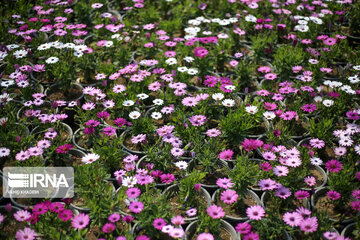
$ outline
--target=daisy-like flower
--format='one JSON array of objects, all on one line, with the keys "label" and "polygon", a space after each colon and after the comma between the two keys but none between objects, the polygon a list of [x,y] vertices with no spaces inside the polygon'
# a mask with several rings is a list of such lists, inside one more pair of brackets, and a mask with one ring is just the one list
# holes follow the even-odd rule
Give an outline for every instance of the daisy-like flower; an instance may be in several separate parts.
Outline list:
[{"label": "daisy-like flower", "polygon": [[277,166],[273,168],[273,170],[274,174],[278,176],[278,177],[283,176],[287,176],[288,172],[289,174],[289,169],[285,166]]},{"label": "daisy-like flower", "polygon": [[263,179],[258,182],[259,187],[264,191],[267,190],[273,190],[277,188],[277,184],[276,181],[275,181],[271,179]]},{"label": "daisy-like flower", "polygon": [[100,155],[99,155],[95,153],[88,153],[90,154],[85,154],[87,155],[83,156],[81,161],[86,164],[88,164],[92,163],[96,161],[100,158]]},{"label": "daisy-like flower", "polygon": [[224,94],[220,93],[216,93],[212,95],[212,98],[215,100],[219,101],[223,99],[224,98]]},{"label": "daisy-like flower", "polygon": [[187,169],[188,165],[188,163],[184,161],[179,161],[174,164],[179,168],[183,170]]},{"label": "daisy-like flower", "polygon": [[251,206],[246,209],[246,213],[248,218],[252,220],[261,220],[265,215],[265,211],[263,207],[259,205],[253,205],[255,206]]},{"label": "daisy-like flower", "polygon": [[157,218],[153,221],[153,225],[156,229],[161,230],[162,230],[162,228],[166,226],[166,221],[162,218]]},{"label": "daisy-like flower", "polygon": [[309,192],[301,190],[300,190],[296,192],[295,191],[295,196],[296,198],[302,200],[300,199],[305,199],[310,197],[310,196]]},{"label": "daisy-like flower", "polygon": [[72,227],[78,229],[82,229],[84,228],[89,224],[90,220],[89,216],[87,214],[81,213],[79,214],[74,216],[72,220]]},{"label": "daisy-like flower", "polygon": [[232,99],[225,99],[222,101],[222,105],[228,107],[233,107],[235,105],[235,101]]},{"label": "daisy-like flower", "polygon": [[237,195],[236,191],[229,189],[226,190],[221,193],[221,195],[220,199],[226,204],[231,204],[237,201],[238,197],[238,193]]},{"label": "daisy-like flower", "polygon": [[297,227],[303,219],[303,218],[299,213],[295,212],[286,212],[283,216],[283,221],[288,225],[292,227]]},{"label": "daisy-like flower", "polygon": [[221,218],[225,216],[225,212],[224,211],[220,206],[212,205],[211,206],[207,208],[207,212],[211,218],[216,219],[217,219]]},{"label": "daisy-like flower", "polygon": [[317,230],[318,226],[318,221],[316,217],[312,217],[304,219],[299,223],[300,230],[306,232],[315,232]]},{"label": "daisy-like flower", "polygon": [[161,99],[154,99],[153,102],[155,105],[159,106],[163,105],[164,101]]},{"label": "daisy-like flower", "polygon": [[1,147],[0,150],[0,157],[5,157],[9,155],[10,153],[10,149],[3,147]]},{"label": "daisy-like flower", "polygon": [[254,114],[258,112],[258,108],[255,106],[248,106],[246,107],[245,108],[246,112],[251,113],[249,114]]},{"label": "daisy-like flower", "polygon": [[171,154],[176,157],[182,156],[184,154],[184,150],[180,148],[175,147],[171,149]]},{"label": "daisy-like flower", "polygon": [[234,183],[231,182],[231,179],[227,178],[218,178],[216,182],[217,185],[221,188],[227,189],[233,187]]},{"label": "daisy-like flower", "polygon": [[341,194],[335,191],[331,190],[327,192],[327,197],[332,200],[336,200],[340,199],[341,195]]},{"label": "daisy-like flower", "polygon": [[271,120],[275,118],[276,116],[277,115],[273,112],[271,111],[267,111],[263,113],[263,115],[267,120]]},{"label": "daisy-like flower", "polygon": [[135,102],[131,100],[128,100],[124,101],[122,105],[127,107],[131,106],[135,104]]},{"label": "daisy-like flower", "polygon": [[134,201],[130,203],[129,208],[131,212],[135,213],[139,213],[143,210],[144,206],[145,205],[141,202],[137,201]]},{"label": "daisy-like flower", "polygon": [[137,111],[133,111],[129,113],[129,117],[132,119],[138,119],[141,115],[141,113]]},{"label": "daisy-like flower", "polygon": [[331,172],[340,172],[342,169],[342,165],[339,161],[335,160],[331,160],[327,162],[325,166],[326,169]]},{"label": "daisy-like flower", "polygon": [[317,138],[314,138],[309,141],[311,142],[309,142],[312,147],[319,149],[323,148],[325,146],[325,142],[324,141]]},{"label": "daisy-like flower", "polygon": [[31,214],[31,213],[26,210],[19,210],[15,213],[13,214],[15,215],[13,215],[16,220],[20,222],[27,221],[29,218],[30,220]]},{"label": "daisy-like flower", "polygon": [[51,64],[57,63],[59,60],[59,58],[55,57],[51,57],[46,60],[45,61],[46,63]]},{"label": "daisy-like flower", "polygon": [[323,162],[320,158],[316,157],[312,157],[310,160],[311,164],[319,166],[323,164]]},{"label": "daisy-like flower", "polygon": [[212,137],[210,138],[215,137],[216,137],[220,135],[221,133],[221,131],[217,129],[208,129],[206,132],[207,136]]},{"label": "daisy-like flower", "polygon": [[162,118],[162,114],[159,112],[152,112],[151,116],[152,118],[157,120]]},{"label": "daisy-like flower", "polygon": [[179,228],[175,228],[173,229],[169,232],[169,236],[173,238],[179,239],[183,237],[185,233],[183,229]]},{"label": "daisy-like flower", "polygon": [[38,234],[32,229],[28,227],[27,227],[22,230],[18,230],[16,233],[16,240],[33,240],[37,238],[38,236]]},{"label": "daisy-like flower", "polygon": [[199,234],[196,240],[214,240],[214,238],[212,234],[208,233],[202,233],[200,234]]},{"label": "daisy-like flower", "polygon": [[283,199],[285,199],[291,196],[292,193],[291,193],[290,189],[282,186],[278,188],[277,188],[275,192],[275,196],[279,197]]}]

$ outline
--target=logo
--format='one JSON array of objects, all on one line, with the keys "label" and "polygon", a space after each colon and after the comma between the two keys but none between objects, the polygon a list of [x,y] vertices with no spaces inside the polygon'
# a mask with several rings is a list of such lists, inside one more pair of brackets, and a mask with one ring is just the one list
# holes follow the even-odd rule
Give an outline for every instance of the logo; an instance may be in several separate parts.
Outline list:
[{"label": "logo", "polygon": [[7,179],[7,181],[3,181],[3,193],[4,197],[23,198],[69,198],[73,197],[73,188],[69,188],[74,185],[74,171],[72,167],[7,167],[3,169],[4,175]]}]

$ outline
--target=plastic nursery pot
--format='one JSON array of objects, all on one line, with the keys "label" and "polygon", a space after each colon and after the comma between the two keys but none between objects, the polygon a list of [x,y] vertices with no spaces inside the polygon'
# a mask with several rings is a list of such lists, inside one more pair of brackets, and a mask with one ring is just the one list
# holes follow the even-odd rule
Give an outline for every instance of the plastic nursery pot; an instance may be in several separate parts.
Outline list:
[{"label": "plastic nursery pot", "polygon": [[71,83],[71,87],[64,91],[59,88],[62,87],[58,84],[54,84],[45,90],[45,94],[49,100],[53,101],[60,100],[70,101],[74,101],[79,100],[84,96],[83,92],[83,88],[80,84],[73,82],[75,83]]},{"label": "plastic nursery pot", "polygon": [[[266,207],[266,202],[269,197],[269,193],[268,191],[264,191],[262,194],[260,200],[261,198],[261,202],[262,204],[260,205],[264,206],[264,207],[266,211],[267,205]],[[306,199],[303,199],[302,202],[302,206],[308,209],[310,209],[311,205],[310,201]],[[299,206],[295,206],[296,209]]]},{"label": "plastic nursery pot", "polygon": [[[72,139],[73,137],[73,131],[71,127],[67,124],[62,122],[59,122],[61,126],[64,130],[62,138],[62,141],[67,141]],[[44,132],[44,129],[41,128],[41,125],[37,126],[29,133],[32,135],[40,134]],[[55,131],[57,131],[59,130],[55,128]],[[61,135],[61,131],[59,134]]]},{"label": "plastic nursery pot", "polygon": [[[17,111],[16,115],[17,121],[21,121],[25,123],[24,124],[28,125],[32,125],[35,124],[30,121],[22,121],[23,118],[27,119],[27,116],[26,118],[25,113],[29,108],[25,106],[23,106]],[[36,107],[35,111],[36,110],[47,110],[52,108],[52,105],[50,101],[44,101],[44,103],[40,106]],[[54,109],[53,113],[55,114],[59,111],[56,109]],[[40,112],[43,113],[45,112]]]},{"label": "plastic nursery pot", "polygon": [[[200,185],[203,187],[212,194],[212,193],[218,189],[219,189],[219,186],[215,184],[211,184],[203,183]],[[221,168],[223,168],[227,170],[231,170],[230,169],[227,162],[225,161],[220,159],[216,159],[217,164],[218,162],[218,167]],[[194,168],[196,168],[196,160],[193,160],[189,162],[189,171],[190,171]],[[219,177],[214,176],[217,178]],[[206,180],[206,177],[205,178]]]},{"label": "plastic nursery pot", "polygon": [[[141,229],[142,230],[138,223],[136,223],[136,225],[135,223],[131,229],[131,234],[134,239],[136,238],[139,233],[141,233]],[[172,238],[168,235],[165,233],[164,232],[162,236],[156,240],[167,240],[174,239]],[[178,239],[185,240],[185,233],[184,236],[181,238],[175,238]],[[182,228],[180,229],[184,230],[182,226],[181,225],[176,227],[177,228]],[[145,233],[147,232],[143,233],[143,234],[147,234]]]},{"label": "plastic nursery pot", "polygon": [[129,129],[125,130],[120,136],[122,140],[123,138],[123,143],[122,141],[121,145],[125,150],[126,151],[133,154],[140,155],[145,155],[145,152],[143,151],[138,151],[131,149],[126,146],[125,145],[124,143],[127,138],[130,134],[129,134],[131,130],[132,129]]},{"label": "plastic nursery pot", "polygon": [[[341,213],[343,212],[335,212],[333,208],[335,204],[331,204],[331,200],[328,199],[326,194],[330,189],[326,187],[324,187],[319,189],[311,196],[311,205],[312,209],[318,211],[323,210],[321,211],[326,211],[328,215],[330,220],[335,222],[340,221],[341,224],[348,224],[353,222],[355,220],[351,217],[350,217],[343,219],[343,220],[336,216]],[[356,216],[360,215],[358,211]],[[349,203],[343,203],[343,205],[347,204]],[[326,204],[328,203],[332,205],[330,205]],[[323,206],[320,205],[324,204],[323,205]],[[350,210],[350,205],[349,208]]]},{"label": "plastic nursery pot", "polygon": [[[320,189],[324,187],[326,184],[328,180],[328,177],[326,173],[323,168],[319,166],[313,165],[310,170],[311,174],[311,175],[315,177],[317,182],[321,180],[322,180],[322,183],[319,185],[315,187],[314,186],[315,191]],[[304,190],[308,191],[312,190],[312,188],[307,188],[302,188],[302,190]]]},{"label": "plastic nursery pot", "polygon": [[[79,140],[86,135],[83,134],[83,130],[82,128],[78,128],[74,133],[72,139],[73,144],[75,145],[77,149],[79,149],[85,153],[90,151],[92,147],[83,146]],[[110,136],[110,138],[116,138],[117,136],[116,132],[114,135]],[[107,127],[104,125],[100,124],[98,127],[102,128]],[[103,134],[104,133],[100,133],[98,137],[99,138],[101,138]]]},{"label": "plastic nursery pot", "polygon": [[[234,228],[231,224],[224,220],[220,220],[221,224],[220,234],[220,238],[226,240],[241,240],[240,235],[237,234]],[[198,221],[193,221],[195,222],[191,222],[187,227],[185,231],[185,240],[195,240],[194,235],[196,234],[196,230]]]},{"label": "plastic nursery pot", "polygon": [[353,233],[354,230],[356,226],[356,223],[350,223],[352,224],[348,224],[343,230],[342,229],[341,236],[347,237],[351,237],[351,239],[359,239],[360,237],[360,235],[356,236]]},{"label": "plastic nursery pot", "polygon": [[[83,213],[90,212],[91,210],[91,208],[88,208],[85,202],[85,205],[81,205],[77,200],[81,200],[81,199],[77,197],[76,191],[76,187],[74,191],[73,188],[74,190],[74,186],[73,186],[69,188],[68,192],[69,192],[73,190],[74,192],[74,195],[73,200],[70,204],[70,206],[71,208],[76,210],[80,212],[85,212]],[[110,184],[111,184],[112,188],[113,196],[116,192],[116,191],[115,187],[111,181],[106,181],[104,180],[105,183]]]},{"label": "plastic nursery pot", "polygon": [[10,204],[8,205],[1,205],[0,208],[0,214],[4,216],[4,220],[3,221],[1,225],[0,223],[0,239],[15,239],[16,230],[17,231],[26,227],[31,227],[29,222],[26,221],[20,222],[15,219],[13,215],[18,211],[23,209],[17,207]]},{"label": "plastic nursery pot", "polygon": [[[170,186],[164,190],[162,194],[164,195],[167,194],[169,195],[169,198],[176,196],[179,190],[179,184],[174,185]],[[200,196],[204,199],[206,203],[205,204],[209,207],[211,204],[211,197],[207,190],[202,187],[200,189]],[[186,222],[189,222],[197,220],[198,218],[196,215],[195,217],[191,217],[187,218],[187,217],[184,218]],[[169,203],[171,204],[171,199],[169,199]],[[182,204],[181,202],[180,204]]]},{"label": "plastic nursery pot", "polygon": [[[249,198],[245,200],[250,201],[252,200],[254,204],[244,204],[248,207],[255,205],[261,205],[262,207],[262,203],[260,199],[257,194],[253,191],[248,189],[246,194]],[[236,223],[248,220],[248,217],[238,217],[227,214],[225,215],[225,219],[232,223]],[[212,196],[212,202],[216,204],[220,193],[220,189],[217,189]],[[239,199],[236,201],[243,201],[243,199]],[[233,210],[233,212],[238,212],[234,210]],[[219,201],[221,201],[220,199]]]}]

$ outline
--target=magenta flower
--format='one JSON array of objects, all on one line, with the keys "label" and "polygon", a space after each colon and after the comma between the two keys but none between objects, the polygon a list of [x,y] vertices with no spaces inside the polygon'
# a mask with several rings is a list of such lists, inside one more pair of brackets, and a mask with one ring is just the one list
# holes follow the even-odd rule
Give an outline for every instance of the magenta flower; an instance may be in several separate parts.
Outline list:
[{"label": "magenta flower", "polygon": [[135,202],[131,202],[129,206],[130,211],[135,213],[139,213],[143,210],[144,206],[144,204],[143,203],[138,201],[133,201]]},{"label": "magenta flower", "polygon": [[216,182],[217,185],[222,188],[226,189],[230,188],[235,184],[231,182],[231,179],[227,178],[218,178]]},{"label": "magenta flower", "polygon": [[109,233],[115,230],[116,227],[115,224],[111,223],[107,223],[102,227],[102,231],[105,233]]},{"label": "magenta flower", "polygon": [[225,216],[225,212],[224,211],[220,206],[212,205],[211,206],[207,208],[207,212],[211,218],[212,217],[214,219],[218,219],[223,217]]},{"label": "magenta flower", "polygon": [[252,151],[256,149],[257,148],[261,147],[263,145],[263,141],[262,141],[258,139],[245,139],[241,144],[243,148],[247,151]]},{"label": "magenta flower", "polygon": [[244,236],[244,240],[259,240],[260,238],[259,239],[259,235],[258,233],[250,232],[250,233]]},{"label": "magenta flower", "polygon": [[166,226],[166,221],[162,218],[156,218],[153,222],[154,229],[155,228],[159,230],[162,230],[163,227]]},{"label": "magenta flower", "polygon": [[129,199],[130,198],[137,198],[141,193],[140,189],[136,188],[137,187],[134,187],[127,189],[126,193]]},{"label": "magenta flower", "polygon": [[249,223],[245,222],[241,223],[238,223],[236,227],[235,226],[235,230],[241,234],[247,234],[251,232],[252,228],[252,227]]},{"label": "magenta flower", "polygon": [[263,179],[258,182],[259,187],[264,191],[267,190],[273,190],[277,188],[277,182],[271,179]]},{"label": "magenta flower", "polygon": [[73,147],[72,144],[66,144],[59,146],[56,150],[56,151],[58,154],[62,153],[66,153]]},{"label": "magenta flower", "polygon": [[311,113],[315,111],[316,109],[316,105],[314,104],[306,104],[300,108],[305,112],[307,112]]},{"label": "magenta flower", "polygon": [[300,200],[303,199],[309,198],[310,196],[309,192],[301,190],[300,190],[296,192],[295,193],[295,197]]},{"label": "magenta flower", "polygon": [[247,208],[246,213],[248,218],[252,220],[261,220],[265,215],[265,211],[263,207],[259,205],[255,205]]},{"label": "magenta flower", "polygon": [[176,180],[174,175],[169,173],[167,174],[162,174],[160,177],[162,183],[167,183],[165,184],[171,183]]},{"label": "magenta flower", "polygon": [[190,123],[194,126],[200,126],[204,125],[207,119],[206,116],[202,115],[195,115],[189,118]]},{"label": "magenta flower", "polygon": [[87,214],[81,213],[79,215],[75,215],[72,220],[72,227],[78,229],[82,229],[84,228],[89,224],[90,220],[89,216]]},{"label": "magenta flower", "polygon": [[325,166],[326,169],[331,172],[340,172],[342,169],[342,165],[339,161],[335,160],[331,160],[327,162]]},{"label": "magenta flower", "polygon": [[219,157],[220,159],[225,160],[231,160],[233,156],[234,152],[230,149],[226,149],[228,150],[225,150],[221,152],[220,151]]},{"label": "magenta flower", "polygon": [[327,192],[327,197],[332,200],[336,200],[340,199],[341,195],[341,194],[335,191],[330,190],[330,191]]},{"label": "magenta flower", "polygon": [[106,127],[103,129],[103,133],[109,136],[114,135],[116,133],[116,129],[112,127],[108,126],[110,127]]},{"label": "magenta flower", "polygon": [[194,50],[194,56],[201,58],[203,58],[208,54],[208,50],[204,49],[206,48],[200,47],[196,47]]}]

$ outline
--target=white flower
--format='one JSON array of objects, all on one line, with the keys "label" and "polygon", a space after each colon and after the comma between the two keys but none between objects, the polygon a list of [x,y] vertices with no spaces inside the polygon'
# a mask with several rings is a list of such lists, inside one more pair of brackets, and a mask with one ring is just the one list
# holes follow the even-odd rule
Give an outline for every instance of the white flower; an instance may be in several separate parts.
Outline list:
[{"label": "white flower", "polygon": [[174,164],[179,168],[183,170],[187,169],[188,165],[188,163],[184,161],[179,161]]},{"label": "white flower", "polygon": [[187,72],[188,70],[188,68],[184,66],[185,67],[179,67],[176,69],[180,72]]},{"label": "white flower", "polygon": [[235,101],[232,99],[225,99],[222,101],[222,105],[228,107],[233,107],[235,105]]},{"label": "white flower", "polygon": [[317,95],[314,99],[315,102],[318,103],[322,102],[322,97],[318,96]]},{"label": "white flower", "polygon": [[141,115],[141,113],[137,111],[133,111],[129,113],[129,117],[132,119],[138,119]]},{"label": "white flower", "polygon": [[258,108],[255,106],[248,106],[246,107],[245,108],[246,112],[251,113],[249,114],[254,114],[258,112]]},{"label": "white flower", "polygon": [[355,65],[357,66],[353,66],[353,69],[359,71],[360,71],[360,65]]},{"label": "white flower", "polygon": [[196,20],[194,19],[190,20],[188,22],[189,25],[193,25],[197,26],[201,24],[201,21]]},{"label": "white flower", "polygon": [[226,88],[225,89],[233,91],[237,88],[233,85],[228,85],[224,87]]},{"label": "white flower", "polygon": [[134,187],[137,183],[137,178],[132,176],[125,176],[127,177],[122,177],[122,186],[130,188],[130,187]]},{"label": "white flower", "polygon": [[296,25],[294,29],[295,31],[306,32],[310,29],[309,28],[307,25]]},{"label": "white flower", "polygon": [[172,65],[177,64],[177,62],[176,58],[170,58],[165,61],[167,63],[165,64]]},{"label": "white flower", "polygon": [[113,41],[108,41],[105,43],[105,47],[109,47],[113,46]]},{"label": "white flower", "polygon": [[189,28],[185,28],[184,31],[189,34],[195,34],[195,35],[199,32],[200,32],[201,29],[198,27],[187,27]]},{"label": "white flower", "polygon": [[164,101],[161,99],[154,99],[153,102],[154,104],[159,106],[162,105],[163,105]]},{"label": "white flower", "polygon": [[49,64],[57,63],[59,60],[59,58],[55,57],[52,57],[48,58],[45,62]]},{"label": "white flower", "polygon": [[142,100],[146,99],[150,96],[144,93],[140,93],[142,94],[138,94],[137,97]]},{"label": "white flower", "polygon": [[223,99],[224,98],[224,94],[220,93],[216,93],[212,95],[212,97],[214,100],[218,100],[219,101]]},{"label": "white flower", "polygon": [[51,48],[51,45],[47,43],[43,44],[42,44],[38,46],[37,50],[42,51],[42,50],[46,50]]},{"label": "white flower", "polygon": [[0,52],[0,60],[2,60],[7,56],[9,55],[5,52],[1,51]]},{"label": "white flower", "polygon": [[153,112],[151,115],[152,118],[157,120],[161,118],[162,118],[162,114],[159,112]]},{"label": "white flower", "polygon": [[250,14],[245,17],[245,21],[250,22],[254,22],[254,24],[257,20],[258,19],[254,16]]},{"label": "white flower", "polygon": [[78,52],[82,52],[88,49],[89,48],[85,45],[78,45],[74,47],[74,50]]},{"label": "white flower", "polygon": [[66,45],[65,43],[63,47],[66,48],[73,49],[76,45],[73,43],[66,43]]},{"label": "white flower", "polygon": [[271,120],[275,118],[276,116],[274,112],[270,111],[267,111],[263,113],[263,115],[267,120]]},{"label": "white flower", "polygon": [[1,83],[1,86],[4,87],[8,87],[15,84],[15,81],[13,80],[6,80],[8,81],[3,80]]},{"label": "white flower", "polygon": [[356,75],[354,76],[347,77],[349,78],[347,79],[351,82],[349,83],[355,84],[359,82],[360,82],[360,80],[358,76]]},{"label": "white flower", "polygon": [[324,106],[329,107],[333,105],[334,103],[334,101],[333,100],[325,99],[326,100],[322,100],[324,101],[322,102]]},{"label": "white flower", "polygon": [[311,163],[311,164],[316,165],[318,166],[322,164],[323,162],[320,158],[316,157],[313,157],[310,159]]},{"label": "white flower", "polygon": [[186,56],[183,60],[189,63],[193,62],[194,60],[194,58],[190,56]]},{"label": "white flower", "polygon": [[134,105],[134,101],[130,100],[125,100],[127,101],[124,101],[122,105],[125,106],[130,106]]},{"label": "white flower", "polygon": [[219,25],[225,26],[230,24],[232,23],[228,20],[226,19],[222,19],[224,20],[220,20],[219,23],[218,21]]},{"label": "white flower", "polygon": [[198,72],[198,70],[194,68],[189,68],[187,72],[188,74],[192,75],[196,75]]},{"label": "white flower", "polygon": [[306,25],[309,23],[305,20],[300,20],[299,19],[298,24],[302,25]]},{"label": "white flower", "polygon": [[90,154],[85,154],[87,155],[83,156],[81,161],[86,164],[89,164],[94,162],[100,158],[100,155],[99,155],[95,153],[88,153]]},{"label": "white flower", "polygon": [[25,50],[18,50],[16,51],[15,51],[13,55],[18,59],[18,58],[22,58],[27,56],[27,51]]},{"label": "white flower", "polygon": [[211,35],[213,33],[210,31],[205,31],[201,33],[204,35]]},{"label": "white flower", "polygon": [[15,44],[10,44],[6,46],[8,50],[9,48],[10,51],[19,47],[19,45]]}]

